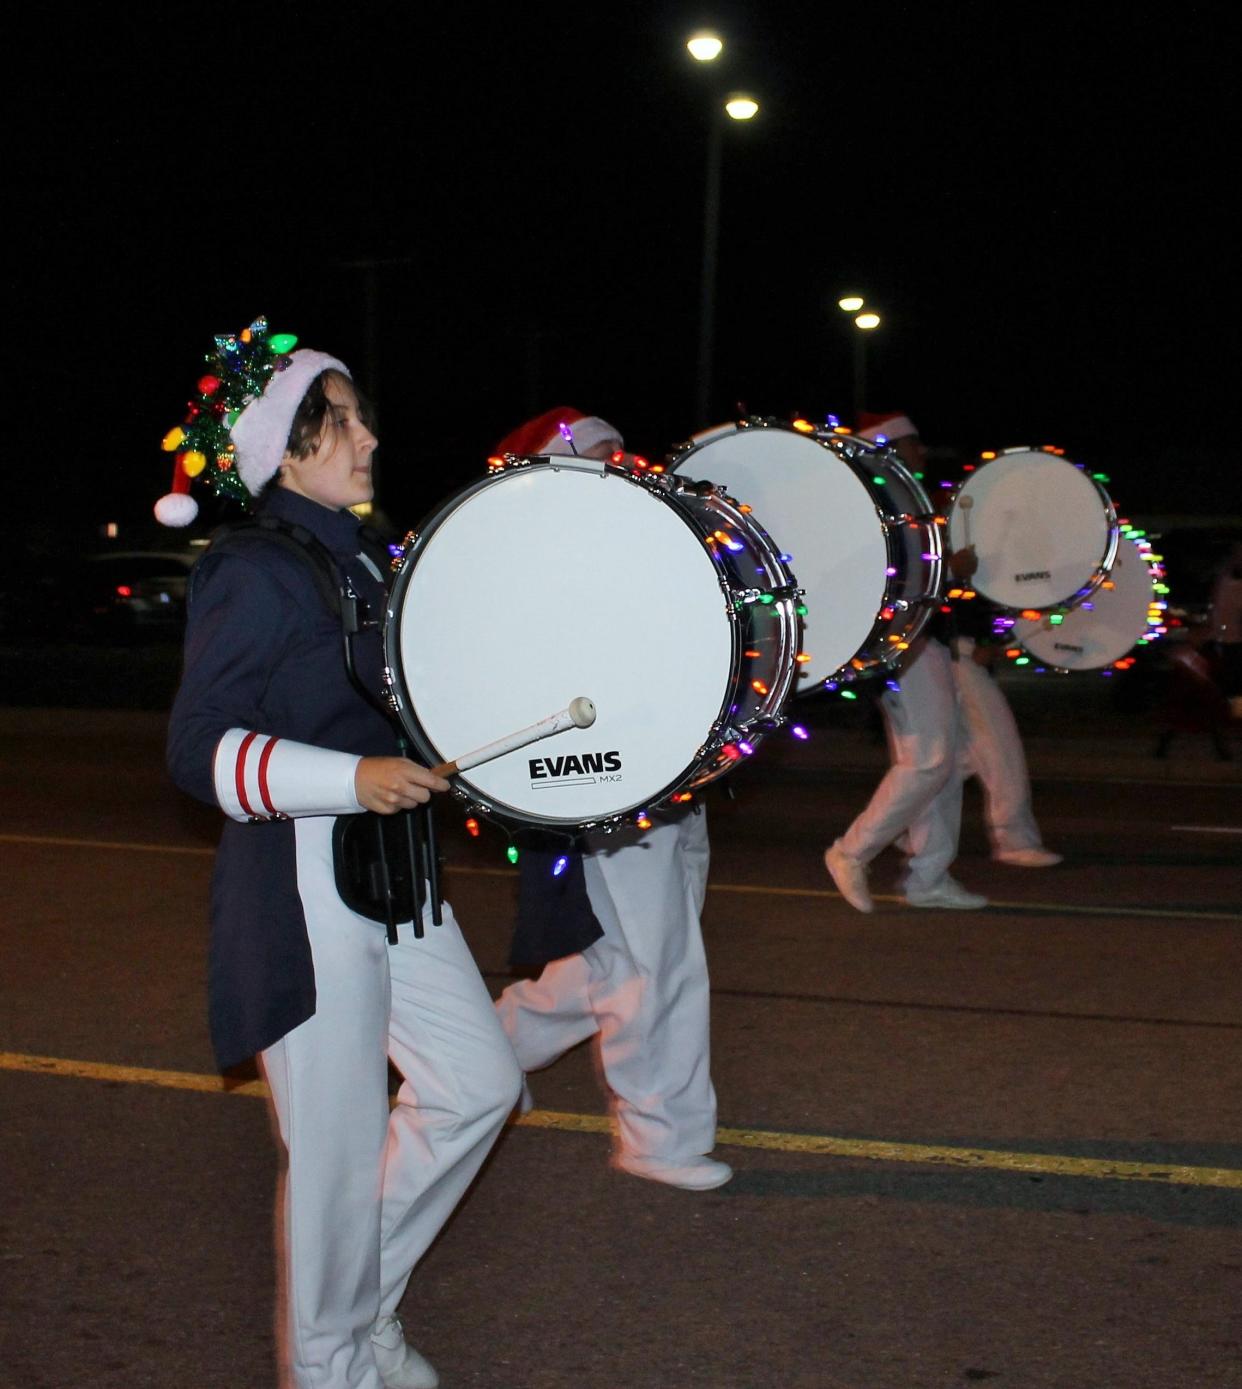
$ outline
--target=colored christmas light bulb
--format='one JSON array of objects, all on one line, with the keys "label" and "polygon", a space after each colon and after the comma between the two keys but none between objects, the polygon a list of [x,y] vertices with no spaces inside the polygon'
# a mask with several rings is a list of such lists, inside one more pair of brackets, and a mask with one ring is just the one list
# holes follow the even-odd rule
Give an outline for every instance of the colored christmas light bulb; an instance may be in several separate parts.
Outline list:
[{"label": "colored christmas light bulb", "polygon": [[519,851],[515,845],[510,844],[506,851],[506,856],[510,864],[517,864],[519,857]]}]

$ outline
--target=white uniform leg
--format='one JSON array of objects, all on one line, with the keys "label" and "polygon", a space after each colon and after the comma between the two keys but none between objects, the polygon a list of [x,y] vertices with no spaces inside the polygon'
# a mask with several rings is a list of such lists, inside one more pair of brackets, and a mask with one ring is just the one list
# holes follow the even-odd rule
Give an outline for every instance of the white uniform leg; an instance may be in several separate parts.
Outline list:
[{"label": "white uniform leg", "polygon": [[583,954],[576,954],[545,965],[537,979],[517,981],[504,989],[496,1003],[497,1014],[523,1071],[535,1071],[550,1064],[572,1047],[596,1033],[598,1026],[591,1003],[589,963]]},{"label": "white uniform leg", "polygon": [[380,1236],[380,1316],[395,1313],[410,1274],[456,1206],[496,1140],[519,1095],[523,1074],[496,1016],[492,1000],[447,902],[441,926],[430,925],[430,912],[424,912],[424,939],[414,940],[412,928],[402,927],[400,945],[389,948],[391,999],[388,1053],[403,1079],[388,1126]]},{"label": "white uniform leg", "polygon": [[975,645],[970,639],[958,638],[959,659],[952,664],[963,717],[964,737],[960,764],[963,776],[977,775],[984,789],[986,830],[994,853],[1041,847],[1041,836],[1032,811],[1029,777],[1021,740],[1010,706],[994,678],[970,657]]},{"label": "white uniform leg", "polygon": [[699,917],[705,889],[708,853],[705,810],[699,809],[671,823],[657,826],[637,838],[613,836],[599,839],[599,850],[584,859],[588,896],[605,936],[583,953],[589,964],[592,1008],[598,1021],[601,1066],[613,1094],[621,1148],[634,1155],[677,1162],[709,1152],[715,1145],[716,1099],[710,1076],[710,999],[708,973]]},{"label": "white uniform leg", "polygon": [[[280,1210],[283,1218],[281,1312],[283,1383],[302,1389],[382,1389],[368,1337],[379,1314],[394,1307],[411,1265],[397,1272],[394,1258],[420,1253],[447,1217],[512,1106],[519,1084],[519,1071],[495,1020],[489,997],[449,911],[438,929],[425,920],[425,940],[416,942],[407,923],[399,946],[387,946],[384,929],[349,912],[336,897],[331,864],[331,818],[296,821],[298,885],[307,920],[316,977],[316,1014],[261,1055],[288,1160]],[[389,1045],[425,1090],[426,1115],[400,1107],[390,1126],[387,1075]],[[391,1305],[381,1305],[381,1269],[385,1269]],[[423,1050],[411,1057],[410,1038]]]},{"label": "white uniform leg", "polygon": [[700,809],[646,831],[593,836],[583,862],[589,900],[605,935],[581,954],[547,965],[537,981],[521,981],[504,989],[496,1008],[524,1070],[537,1069],[597,1032],[601,1066],[614,1097],[621,1147],[637,1155],[678,1161],[710,1151],[715,1141],[716,1101],[709,1076],[709,984],[699,918],[705,894],[709,857],[705,810]]},{"label": "white uniform leg", "polygon": [[837,843],[846,855],[869,863],[904,831],[909,831],[911,856],[906,886],[924,891],[942,880],[956,855],[960,823],[961,785],[956,766],[959,716],[949,654],[941,642],[926,640],[921,651],[898,672],[899,692],[887,691],[880,701],[889,740],[891,764],[867,806]]}]

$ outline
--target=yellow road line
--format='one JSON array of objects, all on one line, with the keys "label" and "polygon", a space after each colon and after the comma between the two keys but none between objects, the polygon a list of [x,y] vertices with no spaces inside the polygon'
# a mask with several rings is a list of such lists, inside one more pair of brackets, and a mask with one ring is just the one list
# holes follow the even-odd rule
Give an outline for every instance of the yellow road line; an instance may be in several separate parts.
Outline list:
[{"label": "yellow road line", "polygon": [[[1186,908],[1152,908],[1123,904],[1113,906],[990,899],[989,907],[1005,911],[1051,913],[1060,915],[1119,916],[1139,918],[1242,922],[1241,914]],[[0,833],[0,842],[21,845],[200,856],[212,856],[213,848]],[[840,894],[830,889],[801,888],[743,884],[708,883],[708,891],[714,893],[831,900],[840,900]],[[446,870],[451,874],[480,877],[514,877],[514,868],[491,868],[449,864]],[[874,894],[876,902],[903,904],[901,896]]]},{"label": "yellow road line", "polygon": [[76,838],[11,834],[0,834],[0,843],[34,846],[81,848],[96,850],[175,854],[214,857],[215,847],[174,845],[121,841],[106,841]]},{"label": "yellow road line", "polygon": [[264,1082],[258,1080],[234,1084],[218,1074],[204,1074],[85,1061],[0,1051],[0,1070],[32,1072],[119,1083],[129,1083],[215,1094],[241,1094],[251,1096],[265,1096],[267,1092]]},{"label": "yellow road line", "polygon": [[[808,1155],[1056,1176],[1242,1190],[1242,1170],[1074,1157],[1056,1154],[963,1148],[748,1129],[720,1128],[717,1134],[718,1145]],[[0,1051],[0,1071],[28,1072],[207,1093],[263,1097],[268,1093],[262,1080],[234,1084],[217,1075],[124,1066]],[[609,1134],[613,1124],[607,1116],[535,1110],[515,1121],[518,1126],[566,1132]]]}]

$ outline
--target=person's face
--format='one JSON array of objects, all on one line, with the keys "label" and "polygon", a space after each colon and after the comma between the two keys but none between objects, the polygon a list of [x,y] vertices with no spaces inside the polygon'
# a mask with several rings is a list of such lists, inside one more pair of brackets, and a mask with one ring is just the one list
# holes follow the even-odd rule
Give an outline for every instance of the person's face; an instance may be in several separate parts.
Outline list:
[{"label": "person's face", "polygon": [[315,451],[301,460],[286,453],[281,464],[280,485],[333,510],[341,510],[371,500],[374,494],[371,469],[372,456],[377,444],[376,438],[358,416],[357,397],[348,382],[332,375],[325,383],[324,391],[329,403],[324,419],[322,434]]},{"label": "person's face", "polygon": [[890,445],[912,472],[922,471],[927,458],[927,450],[920,437],[916,435],[908,435],[894,441],[890,441]]}]

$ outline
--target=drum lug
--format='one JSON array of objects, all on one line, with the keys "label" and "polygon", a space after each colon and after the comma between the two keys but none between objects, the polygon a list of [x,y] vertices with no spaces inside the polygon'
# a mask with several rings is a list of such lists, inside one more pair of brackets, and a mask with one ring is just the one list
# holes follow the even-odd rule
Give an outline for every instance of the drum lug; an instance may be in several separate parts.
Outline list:
[{"label": "drum lug", "polygon": [[553,472],[570,471],[593,473],[605,479],[608,474],[608,467],[606,462],[572,455],[554,455],[547,459]]},{"label": "drum lug", "polygon": [[385,666],[383,670],[383,681],[386,688],[383,697],[394,713],[399,715],[402,707],[400,699],[397,693],[395,673],[391,667]]}]

